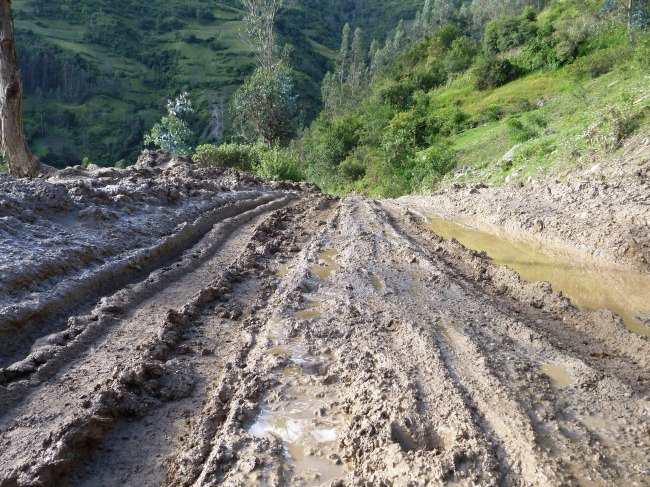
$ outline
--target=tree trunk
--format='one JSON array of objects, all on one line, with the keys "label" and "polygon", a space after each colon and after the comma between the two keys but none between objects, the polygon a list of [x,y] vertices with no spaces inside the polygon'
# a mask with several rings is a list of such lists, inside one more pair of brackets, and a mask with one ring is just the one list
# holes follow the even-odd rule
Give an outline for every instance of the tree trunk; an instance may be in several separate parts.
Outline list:
[{"label": "tree trunk", "polygon": [[10,174],[19,177],[35,177],[39,172],[41,165],[38,159],[33,156],[26,143],[23,126],[23,96],[17,55],[14,40],[14,28],[11,10],[11,0],[0,0],[0,145],[4,153],[4,158],[8,162]]}]

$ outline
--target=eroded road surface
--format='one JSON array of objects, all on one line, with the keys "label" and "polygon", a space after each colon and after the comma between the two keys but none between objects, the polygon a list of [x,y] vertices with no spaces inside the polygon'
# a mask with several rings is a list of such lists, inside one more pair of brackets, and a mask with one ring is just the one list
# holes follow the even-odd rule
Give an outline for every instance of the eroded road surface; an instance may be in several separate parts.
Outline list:
[{"label": "eroded road surface", "polygon": [[[434,232],[420,209],[400,201],[378,202],[356,197],[337,200],[297,185],[266,186],[257,180],[231,182],[234,175],[223,174],[221,184],[200,196],[215,206],[187,213],[183,225],[170,227],[166,237],[177,244],[153,252],[145,235],[100,262],[89,259],[86,271],[65,269],[35,290],[14,289],[1,327],[3,357],[0,391],[0,485],[94,486],[318,485],[647,485],[650,478],[650,344],[645,336],[629,331],[622,319],[609,310],[589,311],[575,307],[546,282],[525,282],[515,271]],[[93,282],[86,295],[69,289],[69,313],[57,297],[71,272],[82,283]],[[172,185],[183,187],[197,175],[186,174]],[[19,307],[28,290],[32,305]],[[187,238],[173,237],[184,230]]]}]

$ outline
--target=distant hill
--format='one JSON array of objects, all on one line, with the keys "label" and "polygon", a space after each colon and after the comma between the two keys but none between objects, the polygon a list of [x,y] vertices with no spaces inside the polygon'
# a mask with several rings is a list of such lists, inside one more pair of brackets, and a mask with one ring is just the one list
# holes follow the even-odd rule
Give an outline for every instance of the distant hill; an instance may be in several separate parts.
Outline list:
[{"label": "distant hill", "polygon": [[[14,4],[18,43],[26,96],[26,130],[29,142],[36,154],[50,164],[61,166],[79,163],[83,157],[101,165],[111,165],[122,159],[133,162],[141,147],[142,136],[160,117],[166,99],[183,89],[188,90],[197,110],[193,125],[203,139],[220,131],[224,121],[215,122],[213,117],[225,116],[228,131],[228,102],[233,91],[253,67],[251,57],[238,37],[243,13],[239,1],[181,0],[16,0]],[[338,48],[343,23],[350,21],[367,29],[369,34],[381,37],[393,28],[401,16],[413,16],[420,1],[301,0],[281,14],[278,29],[284,41],[294,46],[294,63],[298,80],[297,87],[305,108],[307,122],[319,111],[321,80]]]}]

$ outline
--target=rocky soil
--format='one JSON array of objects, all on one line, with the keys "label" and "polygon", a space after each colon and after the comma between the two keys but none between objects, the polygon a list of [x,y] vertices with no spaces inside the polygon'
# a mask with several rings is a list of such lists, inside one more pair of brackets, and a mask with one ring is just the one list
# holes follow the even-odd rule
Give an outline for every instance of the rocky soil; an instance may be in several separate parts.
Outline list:
[{"label": "rocky soil", "polygon": [[377,202],[355,197],[333,200],[307,185],[271,184],[237,173],[198,168],[186,161],[151,153],[130,170],[68,170],[47,181],[0,180],[1,299],[0,344],[0,486],[394,485],[647,485],[650,478],[650,341],[629,332],[613,312],[579,310],[545,283],[526,283],[513,271],[424,228],[415,206],[426,205],[426,199]]}]

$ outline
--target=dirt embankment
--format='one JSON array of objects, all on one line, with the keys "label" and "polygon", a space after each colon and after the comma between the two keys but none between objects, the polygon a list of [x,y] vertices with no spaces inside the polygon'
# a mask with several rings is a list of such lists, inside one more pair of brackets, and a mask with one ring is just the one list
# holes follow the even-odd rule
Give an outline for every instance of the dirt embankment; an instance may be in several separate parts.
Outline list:
[{"label": "dirt embankment", "polygon": [[[402,201],[380,203],[353,197],[338,201],[301,186],[270,187],[234,174],[208,174],[180,160],[172,171],[196,175],[182,178],[175,187],[213,183],[220,188],[174,207],[134,202],[132,214],[150,213],[153,226],[103,262],[91,262],[72,271],[106,284],[105,292],[91,292],[53,322],[27,317],[4,335],[19,351],[6,357],[0,388],[0,486],[227,485],[644,485],[649,479],[650,341],[630,333],[612,312],[582,312],[544,283],[526,283],[514,272],[423,228],[417,213]],[[153,244],[174,236],[191,226],[191,236],[158,258],[146,261],[116,284],[103,269]],[[65,275],[36,279],[44,306],[70,278]],[[152,185],[166,180],[164,162],[151,160]],[[190,201],[213,206],[192,213]],[[239,179],[227,192],[217,181]],[[7,261],[6,273],[21,273]],[[64,217],[77,211],[71,208],[60,210]],[[128,212],[119,212],[113,228]],[[97,246],[107,239],[97,232]],[[57,242],[57,252],[69,251]],[[126,184],[117,174],[115,185]],[[225,204],[222,192],[232,196]]]},{"label": "dirt embankment", "polygon": [[638,136],[631,140],[617,159],[609,164],[596,163],[581,172],[572,171],[561,179],[547,178],[498,187],[476,184],[470,185],[456,184],[441,192],[426,197],[406,197],[401,201],[429,209],[434,212],[489,231],[505,232],[516,238],[527,238],[544,241],[572,251],[578,250],[609,261],[629,266],[644,272],[650,272],[650,138]]}]

